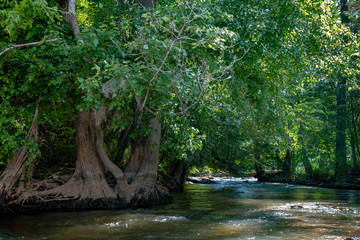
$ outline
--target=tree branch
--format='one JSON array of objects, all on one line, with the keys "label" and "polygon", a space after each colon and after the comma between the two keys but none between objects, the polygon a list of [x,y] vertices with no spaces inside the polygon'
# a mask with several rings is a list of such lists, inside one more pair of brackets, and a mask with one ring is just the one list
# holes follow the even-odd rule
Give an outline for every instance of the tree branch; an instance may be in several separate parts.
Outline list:
[{"label": "tree branch", "polygon": [[13,49],[17,48],[28,47],[42,44],[43,43],[48,43],[55,42],[59,40],[57,37],[56,39],[54,39],[42,41],[27,43],[15,45],[10,47],[6,49],[1,52],[0,51],[0,56],[4,55],[7,52]]},{"label": "tree branch", "polygon": [[[193,103],[186,107],[180,99],[179,100],[181,105],[182,111],[174,114],[174,116],[185,115],[186,115],[187,111],[192,108],[197,104],[198,104],[201,99],[203,95],[205,90],[207,89],[211,82],[218,81],[220,81],[232,68],[235,63],[243,59],[247,53],[250,49],[251,48],[244,50],[244,54],[240,58],[234,57],[233,61],[226,67],[224,69],[220,69],[214,72],[209,74],[206,70],[202,71],[197,80],[197,83],[200,89],[200,91],[198,95],[196,100]],[[209,81],[203,84],[201,84],[201,80],[209,79]],[[218,73],[222,72],[220,76],[216,77],[212,77]],[[187,99],[186,104],[187,104],[189,99]],[[175,90],[175,94],[177,95],[177,93]],[[204,66],[205,64],[201,65]]]}]

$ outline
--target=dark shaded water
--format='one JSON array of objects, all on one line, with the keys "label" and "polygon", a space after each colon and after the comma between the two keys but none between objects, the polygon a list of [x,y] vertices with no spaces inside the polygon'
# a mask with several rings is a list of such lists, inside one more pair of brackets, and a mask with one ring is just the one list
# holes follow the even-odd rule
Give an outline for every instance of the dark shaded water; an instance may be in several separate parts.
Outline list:
[{"label": "dark shaded water", "polygon": [[0,239],[130,239],[294,239],[344,239],[348,237],[360,237],[360,191],[338,190],[278,184],[236,181],[228,182],[221,180],[220,184],[206,185],[187,185],[183,194],[176,195],[174,203],[164,206],[147,209],[143,209],[79,212],[69,213],[45,213],[12,217],[0,217]]}]

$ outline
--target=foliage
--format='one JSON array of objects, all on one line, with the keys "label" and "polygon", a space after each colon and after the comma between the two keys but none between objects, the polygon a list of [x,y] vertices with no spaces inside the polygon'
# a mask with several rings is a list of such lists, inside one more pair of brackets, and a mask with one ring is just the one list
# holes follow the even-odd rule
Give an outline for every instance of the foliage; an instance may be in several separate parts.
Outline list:
[{"label": "foliage", "polygon": [[[150,132],[146,129],[149,119],[159,115],[162,123],[161,168],[179,160],[191,166],[208,166],[215,169],[223,169],[235,174],[254,170],[257,163],[268,169],[281,169],[287,149],[296,150],[293,168],[297,172],[303,172],[304,158],[308,159],[315,170],[313,176],[334,170],[336,135],[336,91],[341,77],[347,78],[347,135],[347,156],[359,156],[359,125],[358,51],[357,28],[358,22],[357,1],[353,2],[348,27],[341,23],[341,15],[334,2],[323,0],[279,0],[271,1],[259,0],[249,1],[219,0],[203,1],[197,0],[175,1],[161,0],[155,9],[143,8],[135,1],[118,1],[84,0],[78,1],[77,12],[81,33],[73,39],[71,28],[62,11],[65,2],[52,0],[20,1],[0,1],[0,51],[19,44],[39,42],[33,46],[14,48],[0,56],[0,112],[0,164],[6,165],[14,151],[24,144],[29,145],[34,159],[40,154],[38,148],[48,154],[63,144],[73,149],[75,132],[73,126],[76,113],[84,109],[98,109],[105,106],[116,116],[107,118],[107,145],[110,155],[116,155],[118,134],[125,128],[133,125],[131,137]],[[39,126],[44,136],[38,146],[34,143],[25,141],[36,104],[40,105]],[[355,169],[357,157],[347,160]]]}]

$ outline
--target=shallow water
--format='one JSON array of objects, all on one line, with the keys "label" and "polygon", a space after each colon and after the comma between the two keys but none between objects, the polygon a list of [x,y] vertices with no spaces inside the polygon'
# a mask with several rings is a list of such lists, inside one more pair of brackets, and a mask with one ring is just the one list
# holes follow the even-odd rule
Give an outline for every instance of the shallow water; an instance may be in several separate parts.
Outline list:
[{"label": "shallow water", "polygon": [[360,237],[360,191],[326,189],[282,184],[262,183],[251,181],[222,181],[218,184],[204,185],[187,185],[183,194],[175,195],[173,204],[147,209],[137,209],[79,212],[45,213],[38,214],[0,217],[0,239],[123,239],[239,239],[344,239],[350,237]]}]

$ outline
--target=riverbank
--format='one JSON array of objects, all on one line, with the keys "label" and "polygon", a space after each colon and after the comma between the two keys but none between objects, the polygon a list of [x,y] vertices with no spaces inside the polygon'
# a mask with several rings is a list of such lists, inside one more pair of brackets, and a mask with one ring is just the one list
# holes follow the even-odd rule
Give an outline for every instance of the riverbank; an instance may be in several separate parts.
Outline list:
[{"label": "riverbank", "polygon": [[329,188],[337,189],[356,190],[360,190],[360,179],[356,179],[351,182],[337,182],[329,180],[317,179],[313,178],[307,179],[298,179],[300,178],[291,179],[285,178],[280,175],[278,175],[274,172],[270,172],[264,176],[261,180],[257,179],[255,174],[252,172],[247,174],[242,178],[237,178],[230,176],[194,176],[188,177],[188,183],[207,184],[211,184],[218,183],[221,181],[256,181],[261,182],[280,183],[284,183],[288,184],[310,186],[314,187]]},{"label": "riverbank", "polygon": [[270,178],[267,178],[260,181],[261,182],[283,183],[285,183],[297,185],[301,185],[317,187],[326,188],[340,189],[353,190],[360,190],[360,183],[359,181],[349,182],[337,182],[329,180],[313,179],[293,179],[287,180],[289,179]]}]

